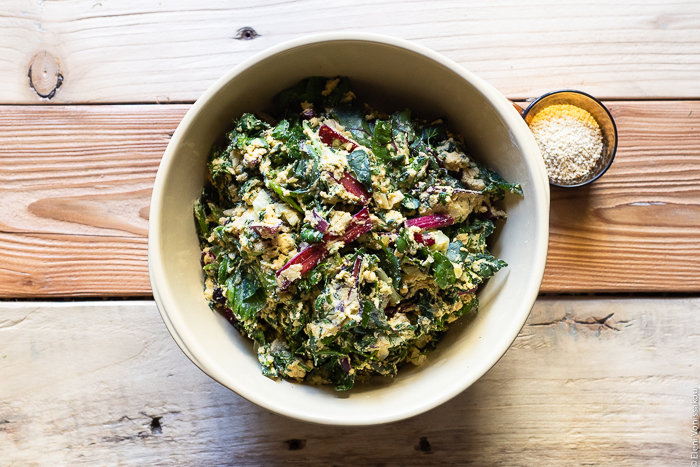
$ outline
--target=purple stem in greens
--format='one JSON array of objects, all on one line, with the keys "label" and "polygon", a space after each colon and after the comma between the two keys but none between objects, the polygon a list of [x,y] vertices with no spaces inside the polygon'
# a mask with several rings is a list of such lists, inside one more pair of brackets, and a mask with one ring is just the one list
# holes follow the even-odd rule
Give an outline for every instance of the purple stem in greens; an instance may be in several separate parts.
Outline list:
[{"label": "purple stem in greens", "polygon": [[[315,267],[328,256],[328,251],[327,246],[329,242],[340,240],[346,245],[350,243],[363,234],[369,232],[372,228],[372,223],[369,214],[369,208],[365,207],[354,215],[348,224],[346,231],[342,237],[332,235],[325,233],[323,243],[317,243],[309,246],[303,249],[276,272],[276,277],[291,266],[298,264],[302,264],[301,276]],[[279,287],[284,291],[291,285],[292,281],[287,280]]]},{"label": "purple stem in greens", "polygon": [[408,228],[415,226],[423,230],[434,229],[449,226],[454,223],[454,218],[446,214],[435,214],[406,220],[404,225]]},{"label": "purple stem in greens", "polygon": [[348,357],[343,357],[339,359],[339,362],[342,370],[347,374],[349,374],[351,369],[351,367],[350,362]]},{"label": "purple stem in greens", "polygon": [[278,221],[275,225],[265,224],[252,224],[248,227],[252,230],[259,236],[262,238],[274,238],[278,233],[282,225],[282,221]]},{"label": "purple stem in greens", "polygon": [[329,224],[321,215],[317,213],[315,209],[313,210],[312,211],[312,217],[316,220],[316,224],[314,228],[318,231],[322,233],[326,233],[329,227]]}]

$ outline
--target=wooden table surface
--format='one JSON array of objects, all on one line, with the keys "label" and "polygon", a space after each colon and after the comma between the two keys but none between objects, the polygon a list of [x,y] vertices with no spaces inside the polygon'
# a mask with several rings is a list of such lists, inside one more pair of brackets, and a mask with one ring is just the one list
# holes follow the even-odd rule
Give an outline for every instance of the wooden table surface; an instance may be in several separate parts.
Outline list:
[{"label": "wooden table surface", "polygon": [[[693,465],[693,423],[700,377],[700,2],[581,2],[547,0],[529,5],[513,2],[379,0],[374,2],[212,1],[4,0],[0,6],[0,300],[0,465],[419,465]],[[184,356],[166,330],[151,299],[146,256],[149,203],[153,181],[165,147],[185,112],[203,91],[232,66],[274,44],[313,33],[338,30],[376,32],[400,37],[437,50],[492,83],[507,96],[523,103],[546,92],[566,88],[581,89],[604,100],[619,126],[619,147],[614,164],[604,177],[585,189],[552,189],[549,252],[541,296],[512,348],[492,370],[460,396],[427,413],[401,422],[370,428],[321,427],[285,419],[249,403],[206,377]]]}]

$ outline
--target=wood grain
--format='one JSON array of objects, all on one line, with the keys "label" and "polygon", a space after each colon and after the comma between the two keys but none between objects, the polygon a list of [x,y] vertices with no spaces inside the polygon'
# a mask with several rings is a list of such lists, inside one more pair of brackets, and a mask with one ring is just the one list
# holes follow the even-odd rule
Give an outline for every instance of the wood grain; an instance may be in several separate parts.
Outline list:
[{"label": "wood grain", "polygon": [[146,237],[129,237],[69,234],[15,233],[0,233],[0,245],[2,262],[0,266],[0,297],[93,296],[106,297],[113,296],[151,296],[151,291],[148,276]]},{"label": "wood grain", "polygon": [[[159,160],[187,105],[138,105],[130,106],[0,106],[0,297],[73,296],[126,296],[149,295],[146,244],[149,197]],[[700,192],[700,101],[608,102],[618,124],[620,143],[616,159],[608,174],[587,188],[552,190],[549,255],[542,292],[631,292],[700,291]]]},{"label": "wood grain", "polygon": [[189,106],[176,105],[152,106],[53,106],[1,107],[0,113],[0,296],[109,296],[120,295],[135,296],[151,294],[147,273],[148,210],[154,178],[164,150],[174,130]]},{"label": "wood grain", "polygon": [[613,165],[603,177],[587,187],[575,189],[551,188],[550,240],[546,269],[542,292],[619,292],[700,291],[700,276],[696,273],[700,268],[700,102],[672,102],[616,102],[607,103],[618,125],[619,149]]},{"label": "wood grain", "polygon": [[[0,12],[0,103],[38,103],[42,99],[30,89],[27,76],[30,61],[38,53],[48,52],[58,59],[64,81],[50,102],[73,103],[104,103],[193,101],[229,69],[268,47],[310,34],[334,31],[358,31],[385,34],[407,39],[440,52],[484,78],[510,97],[529,97],[564,88],[580,89],[601,97],[700,97],[700,3],[691,1],[587,2],[544,0],[534,3],[499,0],[491,2],[443,0],[427,2],[385,0],[372,2],[267,0],[255,2],[213,0],[205,5],[195,0],[129,0],[117,1],[77,0],[73,2],[4,0]],[[253,40],[236,40],[238,28],[251,27],[260,35]]]},{"label": "wood grain", "polygon": [[154,178],[163,153],[172,134],[189,106],[183,105],[114,106],[48,106],[0,107],[0,195],[2,199],[0,229],[6,232],[31,232],[131,237],[147,235],[148,222],[139,210],[148,206]]},{"label": "wood grain", "polygon": [[457,465],[522,466],[601,465],[632,466],[682,465],[689,458],[693,388],[699,388],[700,299],[566,300],[540,299],[515,343],[494,368],[464,393],[428,413],[400,422],[374,427],[322,427],[287,419],[253,405],[206,377],[182,354],[166,330],[153,302],[111,302],[74,304],[0,303],[0,449],[0,465],[180,465],[184,466],[295,465]]}]

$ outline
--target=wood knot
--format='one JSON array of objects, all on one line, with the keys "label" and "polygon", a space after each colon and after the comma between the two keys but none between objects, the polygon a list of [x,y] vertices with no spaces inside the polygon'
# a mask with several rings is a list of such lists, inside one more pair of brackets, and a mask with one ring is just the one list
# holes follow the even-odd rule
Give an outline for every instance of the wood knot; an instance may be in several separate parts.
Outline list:
[{"label": "wood knot", "polygon": [[304,439],[292,439],[284,441],[287,445],[289,450],[299,450],[303,449],[306,445],[306,440]]},{"label": "wood knot", "polygon": [[63,77],[60,72],[58,60],[50,53],[46,51],[43,51],[38,53],[33,57],[29,66],[28,75],[30,88],[36,92],[39,97],[46,99],[50,99],[54,97],[56,92],[61,86],[63,81]]},{"label": "wood knot", "polygon": [[237,32],[236,36],[234,36],[234,39],[241,40],[246,40],[244,41],[252,40],[261,36],[253,28],[249,27],[241,27]]},{"label": "wood knot", "polygon": [[152,434],[162,434],[162,426],[160,422],[161,417],[151,417],[152,420],[150,424],[150,429]]},{"label": "wood knot", "polygon": [[413,448],[417,451],[419,451],[431,453],[432,449],[430,444],[426,437],[420,437],[418,445]]}]

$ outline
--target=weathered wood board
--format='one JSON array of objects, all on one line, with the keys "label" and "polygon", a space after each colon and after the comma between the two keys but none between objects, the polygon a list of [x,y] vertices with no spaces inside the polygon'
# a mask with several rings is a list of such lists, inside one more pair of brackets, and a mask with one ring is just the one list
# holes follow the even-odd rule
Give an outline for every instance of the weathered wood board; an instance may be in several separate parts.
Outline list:
[{"label": "weathered wood board", "polygon": [[[222,74],[256,53],[287,40],[329,31],[357,31],[384,34],[403,38],[438,51],[494,84],[500,91],[511,97],[532,97],[555,89],[578,88],[603,98],[700,97],[700,3],[691,1],[594,2],[590,3],[550,0],[534,3],[499,0],[490,2],[442,0],[426,2],[386,0],[376,2],[272,1],[208,1],[107,0],[51,1],[3,0],[0,13],[0,103],[41,103],[40,95],[49,95],[60,75],[61,85],[48,102],[73,103],[104,103],[193,101]],[[238,28],[251,27],[260,35],[253,40],[236,40]],[[30,88],[29,75],[33,76],[36,92]]]},{"label": "weathered wood board", "polygon": [[607,103],[618,125],[619,147],[614,163],[603,177],[589,186],[576,189],[551,188],[550,240],[546,269],[542,292],[617,292],[700,291],[700,277],[696,273],[700,266],[700,102],[658,102],[613,102]]},{"label": "weathered wood board", "polygon": [[463,394],[426,414],[385,426],[345,428],[316,426],[283,418],[249,403],[205,376],[183,355],[166,330],[153,302],[0,303],[0,462],[1,466],[80,465],[175,465],[190,466],[311,464],[316,465],[521,465],[525,466],[598,465],[634,466],[683,465],[689,462],[693,389],[700,387],[700,299],[540,299],[513,346],[493,369]]},{"label": "weathered wood board", "polygon": [[92,295],[97,296],[122,295],[150,295],[150,288],[147,276],[147,257],[148,209],[155,174],[168,141],[189,106],[175,105],[124,106],[32,106],[0,107],[0,259],[0,296]]},{"label": "weathered wood board", "polygon": [[[73,296],[137,296],[150,294],[147,272],[146,240],[151,189],[161,156],[187,105],[102,106],[0,106],[0,297]],[[700,186],[700,101],[623,102],[616,101],[607,103],[618,122],[620,141],[618,154],[610,171],[587,189],[552,189],[549,256],[542,292],[700,291]]]}]

